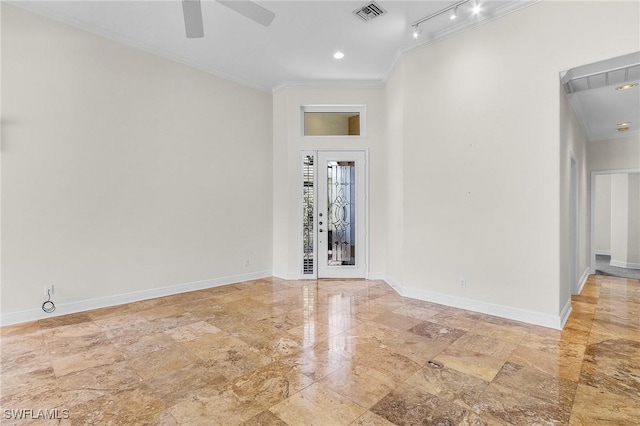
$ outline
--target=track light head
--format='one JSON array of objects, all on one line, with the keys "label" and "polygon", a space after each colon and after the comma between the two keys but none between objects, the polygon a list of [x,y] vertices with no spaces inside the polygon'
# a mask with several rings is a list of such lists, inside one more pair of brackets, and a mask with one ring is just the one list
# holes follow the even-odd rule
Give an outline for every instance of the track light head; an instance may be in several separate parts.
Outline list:
[{"label": "track light head", "polygon": [[451,8],[450,17],[451,20],[455,20],[457,17],[457,11],[458,7],[457,6],[452,9]]},{"label": "track light head", "polygon": [[412,35],[414,39],[417,39],[420,35],[422,32],[418,25],[413,25],[412,28]]}]

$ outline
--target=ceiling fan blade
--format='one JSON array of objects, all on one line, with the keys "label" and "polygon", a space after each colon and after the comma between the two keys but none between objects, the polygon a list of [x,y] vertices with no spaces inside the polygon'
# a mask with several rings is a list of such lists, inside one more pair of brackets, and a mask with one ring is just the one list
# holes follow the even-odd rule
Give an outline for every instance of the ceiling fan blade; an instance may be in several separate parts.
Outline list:
[{"label": "ceiling fan blade", "polygon": [[201,5],[200,0],[182,0],[183,9],[186,33],[187,38],[201,38],[204,36],[202,15]]},{"label": "ceiling fan blade", "polygon": [[275,17],[275,14],[271,11],[251,1],[241,0],[218,0],[219,3],[266,27],[270,25]]}]

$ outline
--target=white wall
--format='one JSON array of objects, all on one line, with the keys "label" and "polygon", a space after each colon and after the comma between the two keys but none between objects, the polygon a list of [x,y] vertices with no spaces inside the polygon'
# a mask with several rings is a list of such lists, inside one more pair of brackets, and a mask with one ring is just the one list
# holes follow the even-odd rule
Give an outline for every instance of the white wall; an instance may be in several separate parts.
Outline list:
[{"label": "white wall", "polygon": [[404,84],[405,80],[404,65],[400,63],[386,83],[384,94],[386,110],[386,122],[385,135],[387,143],[386,156],[387,160],[386,167],[387,201],[386,211],[387,215],[387,242],[386,265],[386,277],[388,282],[395,286],[404,282],[403,269],[404,262],[403,258],[404,248],[404,207],[405,203],[404,194],[404,127],[405,123],[404,96],[405,89]]},{"label": "white wall", "polygon": [[[407,294],[444,301],[541,323],[559,326],[560,316],[569,299],[565,271],[568,234],[565,221],[568,217],[569,181],[568,139],[561,136],[566,130],[560,116],[559,71],[638,50],[639,11],[637,2],[587,2],[577,5],[572,2],[541,2],[525,9],[447,40],[409,54],[402,60],[403,122],[403,250],[395,255],[402,260],[402,282]],[[467,278],[467,287],[461,287],[458,280]]]},{"label": "white wall", "polygon": [[630,173],[628,177],[628,232],[627,263],[626,267],[636,269],[640,269],[640,173]]},{"label": "white wall", "polygon": [[640,269],[640,173],[611,174],[611,258],[610,265],[618,267]]},{"label": "white wall", "polygon": [[594,201],[595,205],[595,215],[594,219],[595,223],[594,235],[596,254],[611,255],[611,175],[598,175],[596,178],[595,197]]},{"label": "white wall", "polygon": [[589,142],[587,145],[587,163],[588,171],[622,170],[627,169],[640,168],[640,135],[600,141]]},{"label": "white wall", "polygon": [[[273,95],[274,132],[273,179],[274,196],[273,213],[273,272],[275,276],[296,279],[300,277],[302,266],[301,242],[300,165],[300,150],[331,149],[369,150],[369,245],[370,251],[369,276],[373,278],[383,278],[385,269],[386,243],[386,178],[385,174],[386,156],[383,133],[384,127],[384,113],[381,88],[318,87],[289,87],[278,90]],[[366,132],[361,121],[361,129],[367,136],[355,137],[340,137],[302,136],[300,109],[304,105],[366,105]]]},{"label": "white wall", "polygon": [[628,251],[629,213],[629,195],[628,174],[615,174],[611,176],[611,204],[612,208],[611,215],[611,235],[612,239],[611,246],[611,264],[614,266],[622,266],[626,264]]},{"label": "white wall", "polygon": [[[560,89],[560,182],[560,276],[560,309],[570,303],[571,294],[578,292],[588,274],[589,245],[588,220],[588,177],[586,161],[586,136],[580,125],[576,115],[563,89]],[[577,221],[576,225],[577,241],[577,259],[576,270],[572,271],[571,219],[571,162],[572,157],[576,161],[577,183]],[[572,277],[575,272],[576,276]]]},{"label": "white wall", "polygon": [[[254,275],[271,274],[272,168],[272,110],[271,95],[266,94],[2,4],[2,144],[2,314],[37,313],[42,302],[44,284],[55,284],[54,300],[63,314],[65,305],[103,298],[105,303],[120,295],[136,292],[149,295],[163,287],[209,280],[201,285],[231,281]],[[249,259],[249,267],[243,267],[243,259]]]}]

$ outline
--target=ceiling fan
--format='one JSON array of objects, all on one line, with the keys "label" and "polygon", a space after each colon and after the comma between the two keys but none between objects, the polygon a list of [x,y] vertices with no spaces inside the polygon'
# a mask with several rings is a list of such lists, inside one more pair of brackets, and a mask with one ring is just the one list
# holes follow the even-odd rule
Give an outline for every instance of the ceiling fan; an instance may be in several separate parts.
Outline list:
[{"label": "ceiling fan", "polygon": [[[264,26],[269,26],[275,17],[273,12],[251,1],[241,0],[215,0],[219,3]],[[201,0],[182,0],[183,9],[186,33],[187,38],[200,38],[204,36],[202,15]]]}]

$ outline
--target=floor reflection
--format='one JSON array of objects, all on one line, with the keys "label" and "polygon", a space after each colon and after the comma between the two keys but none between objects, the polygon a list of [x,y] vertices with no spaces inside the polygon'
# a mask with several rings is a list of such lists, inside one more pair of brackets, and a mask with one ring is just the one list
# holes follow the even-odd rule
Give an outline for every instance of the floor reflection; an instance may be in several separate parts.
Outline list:
[{"label": "floor reflection", "polygon": [[347,280],[289,281],[270,278],[0,328],[1,402],[3,409],[54,408],[69,410],[70,418],[60,424],[273,424],[277,425],[408,424],[536,424],[545,425],[636,424],[640,398],[640,281],[591,275],[580,295],[573,298],[573,311],[562,332],[469,311],[401,297],[383,281]]}]

